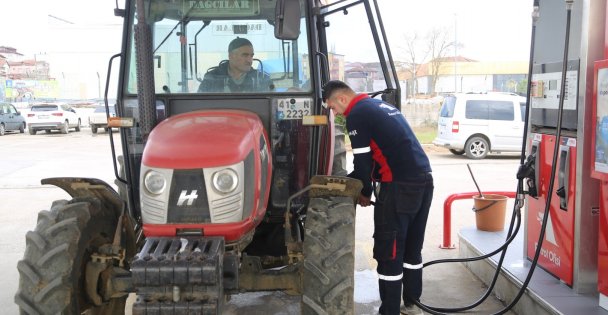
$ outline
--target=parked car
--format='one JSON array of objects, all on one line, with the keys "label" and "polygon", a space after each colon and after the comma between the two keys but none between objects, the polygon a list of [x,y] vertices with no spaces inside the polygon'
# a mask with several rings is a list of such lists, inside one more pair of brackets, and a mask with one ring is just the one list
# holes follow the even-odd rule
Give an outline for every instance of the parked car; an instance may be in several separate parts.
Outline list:
[{"label": "parked car", "polygon": [[45,130],[48,134],[53,130],[59,130],[62,134],[67,134],[70,128],[74,128],[76,131],[80,131],[81,121],[73,108],[64,104],[53,104],[46,103],[42,104],[37,104],[32,106],[30,112],[27,116],[27,124],[30,135],[35,135],[38,130]]},{"label": "parked car", "polygon": [[[94,111],[89,117],[89,124],[91,128],[92,133],[97,133],[98,128],[104,128],[105,131],[109,131],[108,130],[107,122],[108,123],[105,105],[101,105],[96,107]],[[109,105],[109,111],[110,117],[115,117],[116,115],[115,107],[113,105]]]},{"label": "parked car", "polygon": [[0,103],[0,136],[4,136],[7,131],[18,131],[23,134],[26,126],[25,118],[21,114],[12,104],[4,103]]},{"label": "parked car", "polygon": [[482,94],[466,93],[460,93],[446,96],[441,106],[438,122],[438,135],[433,142],[436,146],[447,147],[452,154],[459,155],[465,154],[469,159],[483,159],[491,152],[520,152],[522,144],[525,114],[525,98],[515,94],[505,93],[486,93]]}]

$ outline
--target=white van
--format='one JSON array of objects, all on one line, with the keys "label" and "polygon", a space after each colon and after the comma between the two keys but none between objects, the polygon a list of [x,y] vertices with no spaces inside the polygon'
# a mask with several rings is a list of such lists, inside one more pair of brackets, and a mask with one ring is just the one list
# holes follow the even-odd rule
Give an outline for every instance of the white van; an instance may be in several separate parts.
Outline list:
[{"label": "white van", "polygon": [[433,142],[436,146],[447,147],[455,156],[464,154],[471,159],[484,159],[489,152],[520,152],[522,145],[525,114],[525,97],[509,93],[486,93],[482,94],[468,93],[457,93],[445,97],[439,114],[438,125],[438,133],[436,138]]}]

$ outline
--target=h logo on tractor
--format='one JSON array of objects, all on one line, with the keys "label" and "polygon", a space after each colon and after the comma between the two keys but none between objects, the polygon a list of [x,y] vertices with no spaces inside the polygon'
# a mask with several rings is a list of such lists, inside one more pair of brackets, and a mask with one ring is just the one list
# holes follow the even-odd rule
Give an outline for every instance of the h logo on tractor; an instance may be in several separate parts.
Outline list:
[{"label": "h logo on tractor", "polygon": [[197,194],[197,190],[193,190],[189,195],[187,190],[182,190],[178,200],[177,202],[177,206],[182,206],[187,200],[187,206],[191,206],[194,202],[198,196]]}]

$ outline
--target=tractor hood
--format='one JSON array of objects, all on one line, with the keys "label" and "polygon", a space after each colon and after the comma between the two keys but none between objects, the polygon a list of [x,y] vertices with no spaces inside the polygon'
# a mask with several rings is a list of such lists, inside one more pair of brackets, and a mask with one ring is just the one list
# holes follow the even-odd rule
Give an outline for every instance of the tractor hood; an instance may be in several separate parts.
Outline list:
[{"label": "tractor hood", "polygon": [[255,140],[254,136],[259,129],[263,129],[262,123],[258,116],[250,112],[237,110],[205,110],[181,114],[168,118],[157,125],[150,134],[143,153],[142,161],[145,166],[172,169],[189,169],[213,167],[235,164],[244,160],[249,152],[253,149]]}]

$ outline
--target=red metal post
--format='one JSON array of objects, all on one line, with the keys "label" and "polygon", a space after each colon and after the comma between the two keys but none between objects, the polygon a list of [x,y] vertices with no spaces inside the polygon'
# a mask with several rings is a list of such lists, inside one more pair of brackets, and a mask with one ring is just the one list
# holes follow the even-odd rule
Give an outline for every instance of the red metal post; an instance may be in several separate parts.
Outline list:
[{"label": "red metal post", "polygon": [[[451,207],[453,202],[457,200],[470,199],[475,196],[479,196],[479,192],[467,192],[465,193],[458,193],[450,195],[445,199],[444,204],[443,215],[444,213],[443,222],[443,243],[439,247],[443,249],[454,249],[456,244],[452,244],[451,239]],[[488,192],[483,192],[483,194],[491,194],[502,195],[506,196],[510,198],[515,198],[516,192],[494,191],[490,191]]]}]

